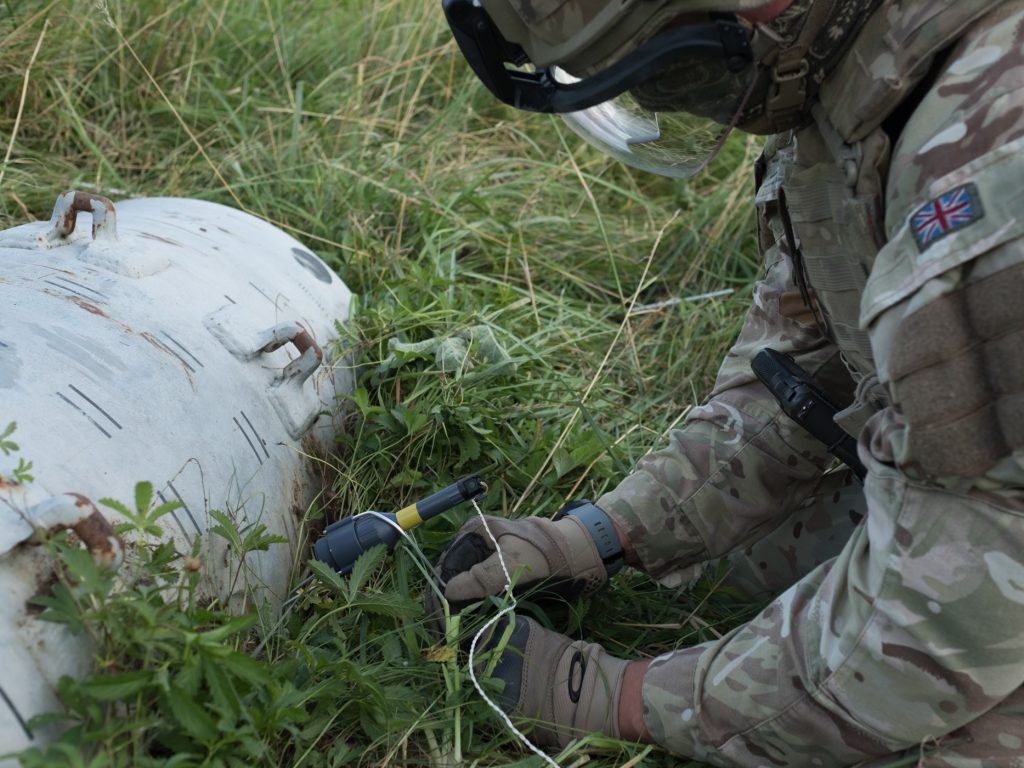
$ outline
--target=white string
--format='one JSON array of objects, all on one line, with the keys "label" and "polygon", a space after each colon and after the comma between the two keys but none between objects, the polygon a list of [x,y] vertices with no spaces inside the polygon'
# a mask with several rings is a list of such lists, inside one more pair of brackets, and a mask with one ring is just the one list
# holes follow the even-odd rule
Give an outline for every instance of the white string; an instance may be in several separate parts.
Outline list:
[{"label": "white string", "polygon": [[509,603],[482,626],[472,639],[468,656],[468,669],[471,680],[478,694],[500,718],[511,732],[528,748],[552,768],[561,768],[557,762],[530,741],[513,723],[509,715],[486,694],[477,680],[474,667],[474,656],[478,640],[504,616],[513,612],[517,606],[512,587],[512,580],[501,549],[487,522],[486,518],[475,499],[470,499],[483,524],[485,529],[495,548],[506,581],[505,594]]},{"label": "white string", "polygon": [[440,600],[445,601],[443,593],[437,584],[430,570],[430,562],[416,542],[394,519],[376,511],[370,510],[362,513],[356,517],[365,515],[370,516],[382,521],[396,530],[405,541],[414,551],[418,558],[413,560],[424,576],[429,587],[433,590]]},{"label": "white string", "polygon": [[[471,681],[478,694],[484,701],[498,716],[509,730],[531,751],[545,762],[551,768],[562,768],[557,762],[528,739],[513,723],[508,714],[485,693],[476,676],[474,665],[474,657],[478,640],[503,617],[516,610],[517,604],[513,591],[512,579],[499,544],[491,530],[483,513],[476,500],[470,499],[483,524],[486,532],[494,546],[505,578],[505,595],[509,603],[484,624],[472,639],[468,656],[468,670]],[[396,521],[376,511],[367,511],[360,514],[374,517],[384,522],[396,530],[405,541],[412,547],[419,559],[414,561],[423,573],[428,584],[443,602],[447,602],[432,573],[423,567],[419,561],[426,562],[429,566],[429,561],[416,542]]]}]

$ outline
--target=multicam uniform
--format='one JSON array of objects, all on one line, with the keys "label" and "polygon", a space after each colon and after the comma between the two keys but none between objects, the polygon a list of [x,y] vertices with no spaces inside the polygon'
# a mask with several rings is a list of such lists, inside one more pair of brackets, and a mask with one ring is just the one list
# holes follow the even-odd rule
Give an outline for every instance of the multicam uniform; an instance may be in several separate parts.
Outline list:
[{"label": "multicam uniform", "polygon": [[[753,620],[721,639],[661,656],[651,664],[644,681],[645,720],[654,740],[675,751],[727,766],[890,764],[900,758],[928,766],[1024,766],[1024,204],[1024,1],[887,0],[877,9],[821,92],[814,125],[770,139],[758,173],[757,207],[766,267],[740,337],[721,368],[712,397],[599,504],[626,531],[644,570],[670,585],[690,579],[705,561],[731,555],[743,584],[784,592]],[[838,398],[855,403],[839,420],[859,437],[859,454],[870,470],[863,491],[843,472],[829,471],[824,448],[789,420],[750,372],[749,359],[765,345],[791,354]]]}]

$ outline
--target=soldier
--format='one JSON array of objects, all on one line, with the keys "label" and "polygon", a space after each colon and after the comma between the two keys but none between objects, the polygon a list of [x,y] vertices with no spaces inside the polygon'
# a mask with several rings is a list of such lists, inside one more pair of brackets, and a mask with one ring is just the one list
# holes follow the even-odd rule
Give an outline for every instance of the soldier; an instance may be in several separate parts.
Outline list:
[{"label": "soldier", "polygon": [[[490,521],[508,563],[525,570],[524,582],[576,594],[598,588],[624,561],[670,586],[687,582],[708,561],[729,556],[738,584],[779,595],[757,617],[722,638],[645,661],[627,661],[519,618],[494,675],[506,683],[501,703],[509,710],[541,721],[535,736],[551,745],[591,732],[657,743],[674,752],[724,766],[820,766],[908,764],[942,767],[1024,766],[1024,269],[1024,2],[979,0],[444,0],[447,16],[465,57],[498,98],[533,111],[573,112],[573,128],[606,150],[638,166],[685,177],[707,162],[694,141],[719,142],[693,115],[770,137],[756,168],[756,207],[765,267],[741,334],[724,362],[710,398],[611,492],[560,517]],[[765,346],[791,355],[838,402],[852,403],[834,419],[854,436],[867,473],[863,487],[831,466],[826,448],[788,418],[750,369],[751,358]],[[490,541],[477,521],[468,523],[438,562],[449,599],[459,604],[502,591],[504,580]]]}]

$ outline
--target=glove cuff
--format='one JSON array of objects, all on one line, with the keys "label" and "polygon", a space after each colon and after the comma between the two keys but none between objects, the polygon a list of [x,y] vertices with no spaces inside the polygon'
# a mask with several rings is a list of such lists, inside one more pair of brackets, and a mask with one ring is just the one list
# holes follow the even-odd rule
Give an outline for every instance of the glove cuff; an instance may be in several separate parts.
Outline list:
[{"label": "glove cuff", "polygon": [[581,522],[593,540],[599,556],[605,567],[606,573],[609,577],[617,573],[624,565],[624,552],[614,525],[608,515],[589,500],[581,500],[565,505],[553,519],[557,520],[570,515]]}]

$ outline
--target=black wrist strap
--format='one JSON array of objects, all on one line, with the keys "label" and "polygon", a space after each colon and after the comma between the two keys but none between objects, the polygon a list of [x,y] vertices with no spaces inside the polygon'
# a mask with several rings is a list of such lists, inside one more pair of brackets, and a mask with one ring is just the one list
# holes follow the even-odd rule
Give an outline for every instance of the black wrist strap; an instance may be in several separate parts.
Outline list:
[{"label": "black wrist strap", "polygon": [[620,571],[624,564],[624,552],[614,525],[609,517],[605,512],[588,500],[579,500],[565,504],[554,519],[557,520],[570,514],[582,522],[594,541],[600,557],[604,563],[608,577]]}]

